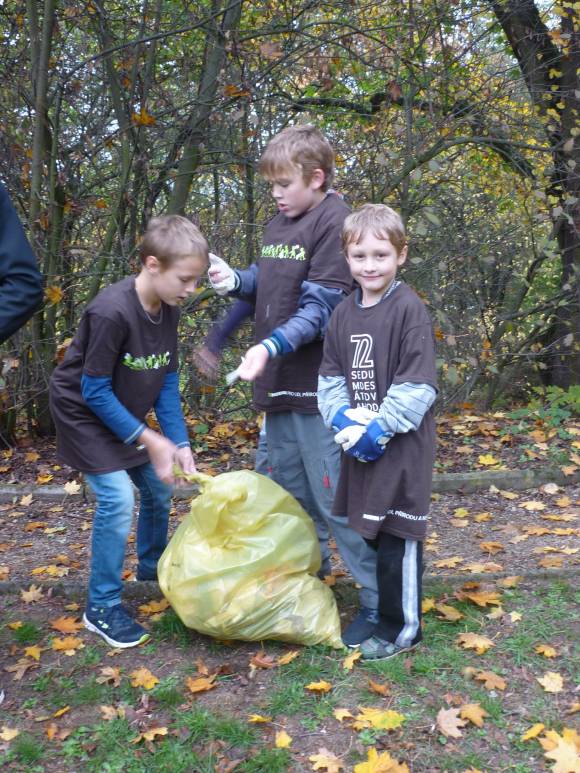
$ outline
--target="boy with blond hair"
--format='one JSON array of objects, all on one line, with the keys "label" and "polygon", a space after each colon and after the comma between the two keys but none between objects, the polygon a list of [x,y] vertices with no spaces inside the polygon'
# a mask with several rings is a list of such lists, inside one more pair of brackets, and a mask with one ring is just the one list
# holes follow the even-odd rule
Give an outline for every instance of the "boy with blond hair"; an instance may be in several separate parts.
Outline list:
[{"label": "boy with blond hair", "polygon": [[313,519],[318,535],[322,558],[321,576],[330,574],[329,526],[332,531],[342,558],[361,587],[361,614],[344,636],[345,643],[359,643],[375,625],[377,604],[375,555],[360,536],[349,528],[345,517],[332,517],[331,508],[340,465],[340,451],[322,420],[317,407],[317,377],[322,355],[323,339],[331,313],[351,290],[352,280],[342,254],[340,240],[342,226],[349,209],[340,196],[330,190],[334,171],[334,151],[325,136],[312,125],[288,127],[270,141],[260,161],[260,172],[271,184],[278,212],[266,225],[260,259],[247,270],[234,270],[216,256],[211,256],[210,280],[218,295],[232,294],[255,302],[256,345],[247,351],[238,370],[241,378],[254,383],[254,406],[266,414],[267,455],[272,477],[298,500]]},{"label": "boy with blond hair", "polygon": [[405,230],[400,216],[387,206],[369,203],[346,217],[343,229],[343,246],[352,277],[360,287],[333,312],[326,336],[318,386],[318,404],[326,425],[338,431],[335,439],[344,451],[333,511],[335,515],[347,514],[351,529],[362,536],[376,553],[379,619],[371,635],[359,645],[364,659],[386,659],[414,648],[421,639],[422,542],[425,536],[430,497],[435,448],[435,430],[432,406],[437,390],[434,339],[430,318],[420,298],[404,283],[396,279],[397,269],[405,263],[407,250]]},{"label": "boy with blond hair", "polygon": [[[146,630],[130,616],[121,603],[123,561],[132,520],[134,502],[133,483],[140,491],[140,508],[137,528],[138,580],[156,580],[158,560],[166,545],[174,464],[189,474],[196,470],[181,409],[178,376],[177,330],[180,304],[193,291],[208,265],[208,244],[196,226],[184,217],[172,215],[151,219],[140,245],[141,269],[138,276],[126,278],[102,290],[88,306],[62,363],[54,371],[50,385],[50,406],[57,430],[57,453],[62,462],[83,473],[97,500],[92,533],[92,552],[87,604],[83,618],[85,627],[101,636],[110,646],[122,648],[135,646],[150,638]],[[163,435],[146,426],[146,414],[154,408]]]}]

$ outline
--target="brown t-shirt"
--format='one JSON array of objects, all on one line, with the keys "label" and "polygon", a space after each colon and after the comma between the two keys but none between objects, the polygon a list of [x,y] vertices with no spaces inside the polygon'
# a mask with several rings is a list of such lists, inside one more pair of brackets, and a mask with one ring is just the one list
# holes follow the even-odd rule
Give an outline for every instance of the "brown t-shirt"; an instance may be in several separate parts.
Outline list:
[{"label": "brown t-shirt", "polygon": [[114,395],[139,421],[143,421],[157,399],[167,373],[177,369],[177,326],[180,312],[177,308],[163,304],[158,318],[153,322],[148,318],[137,296],[134,277],[129,277],[104,289],[86,308],[75,336],[61,364],[55,370],[50,381],[50,406],[57,430],[57,452],[59,459],[76,470],[93,473],[104,473],[130,468],[148,462],[147,452],[137,449],[135,444],[124,444],[87,406],[81,394],[81,378],[83,373],[95,377],[111,377]]},{"label": "brown t-shirt", "polygon": [[[324,356],[320,371],[322,376],[345,376],[352,407],[365,407],[377,411],[390,386],[407,382],[428,384],[436,388],[435,350],[432,326],[424,304],[408,286],[402,282],[391,294],[374,306],[362,308],[357,304],[358,290],[338,306],[332,314],[324,345]],[[417,430],[394,435],[388,443],[384,454],[375,462],[363,463],[343,453],[333,512],[337,515],[348,515],[350,525],[365,537],[374,538],[380,530],[403,538],[422,540],[425,535],[430,498],[435,448],[435,430],[433,412],[429,409]]]},{"label": "brown t-shirt", "polygon": [[[255,319],[257,342],[268,337],[276,327],[285,322],[298,311],[302,282],[308,281],[347,292],[352,288],[352,281],[340,242],[342,224],[350,209],[340,197],[331,192],[318,206],[296,218],[289,218],[282,213],[277,214],[266,226],[259,266]],[[291,410],[301,413],[317,414],[317,378],[322,355],[322,339],[307,344],[291,354],[278,357],[269,362],[264,374],[257,379],[254,388],[254,402],[257,409],[272,412]]]}]

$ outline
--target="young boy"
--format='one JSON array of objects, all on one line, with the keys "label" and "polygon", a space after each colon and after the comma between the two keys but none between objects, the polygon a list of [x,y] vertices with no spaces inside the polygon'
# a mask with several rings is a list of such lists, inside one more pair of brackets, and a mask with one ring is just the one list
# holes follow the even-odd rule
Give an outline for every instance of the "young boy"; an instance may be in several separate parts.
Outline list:
[{"label": "young boy", "polygon": [[[131,617],[121,604],[123,560],[132,520],[134,502],[133,483],[140,491],[140,506],[137,530],[138,580],[154,580],[157,576],[157,562],[166,545],[174,463],[188,474],[196,470],[181,409],[177,368],[177,329],[180,303],[193,291],[208,265],[208,244],[197,228],[184,217],[172,215],[151,219],[140,245],[141,269],[137,277],[128,277],[105,289],[88,305],[76,334],[61,365],[54,371],[50,385],[50,404],[57,430],[57,454],[63,462],[84,474],[97,499],[92,535],[92,553],[87,604],[83,619],[85,626],[115,647],[125,648],[137,645],[150,638],[146,630]],[[164,435],[146,427],[145,416],[153,407]]]},{"label": "young boy", "polygon": [[396,279],[397,270],[407,259],[406,233],[401,219],[389,206],[369,204],[347,216],[343,230],[343,245],[350,271],[359,288],[333,312],[327,332],[318,386],[319,408],[327,426],[339,431],[335,438],[344,451],[333,512],[347,515],[351,527],[371,544],[377,555],[378,621],[372,635],[359,645],[364,659],[386,659],[415,647],[421,639],[422,542],[426,532],[435,448],[435,431],[432,407],[437,392],[434,341],[429,315],[420,299],[407,285]]},{"label": "young boy", "polygon": [[248,350],[239,371],[241,378],[254,382],[254,402],[257,409],[266,413],[267,455],[273,478],[296,498],[313,519],[319,539],[322,558],[321,575],[330,574],[329,526],[332,530],[343,560],[361,587],[361,613],[350,630],[345,633],[345,642],[360,643],[374,628],[377,604],[375,555],[360,536],[349,528],[345,517],[332,517],[331,508],[340,465],[340,453],[318,412],[316,396],[318,370],[322,356],[322,340],[332,311],[351,290],[352,280],[341,252],[340,237],[343,222],[349,210],[342,198],[329,191],[334,171],[334,153],[327,139],[314,126],[302,125],[285,129],[270,141],[260,162],[260,171],[272,186],[272,194],[279,211],[266,226],[259,263],[246,270],[233,270],[220,258],[211,255],[210,281],[218,294],[230,293],[255,302],[256,345]]}]

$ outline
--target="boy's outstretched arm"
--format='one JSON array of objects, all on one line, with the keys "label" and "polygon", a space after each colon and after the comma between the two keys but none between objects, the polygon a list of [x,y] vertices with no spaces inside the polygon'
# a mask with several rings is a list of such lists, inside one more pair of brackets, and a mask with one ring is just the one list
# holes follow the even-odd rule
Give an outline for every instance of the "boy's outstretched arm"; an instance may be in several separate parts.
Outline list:
[{"label": "boy's outstretched arm", "polygon": [[172,441],[177,448],[174,455],[176,464],[187,474],[195,473],[196,469],[193,455],[191,450],[189,437],[181,407],[181,400],[179,390],[179,378],[176,370],[166,373],[163,385],[154,406],[156,415],[164,435]]}]

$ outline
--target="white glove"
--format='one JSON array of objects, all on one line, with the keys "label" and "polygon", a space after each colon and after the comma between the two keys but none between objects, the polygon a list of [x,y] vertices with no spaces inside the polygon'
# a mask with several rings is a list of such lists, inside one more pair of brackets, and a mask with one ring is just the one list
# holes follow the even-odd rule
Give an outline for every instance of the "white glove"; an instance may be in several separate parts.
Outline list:
[{"label": "white glove", "polygon": [[366,427],[360,424],[356,424],[347,427],[338,432],[334,437],[335,442],[342,446],[343,451],[345,452],[355,445],[366,431]]},{"label": "white glove", "polygon": [[209,253],[210,265],[208,275],[211,285],[217,294],[223,296],[235,289],[237,285],[237,277],[235,271],[222,259],[215,254]]},{"label": "white glove", "polygon": [[344,415],[348,418],[362,425],[368,425],[373,420],[379,417],[379,413],[364,407],[358,407],[356,408],[350,408],[344,411]]}]

